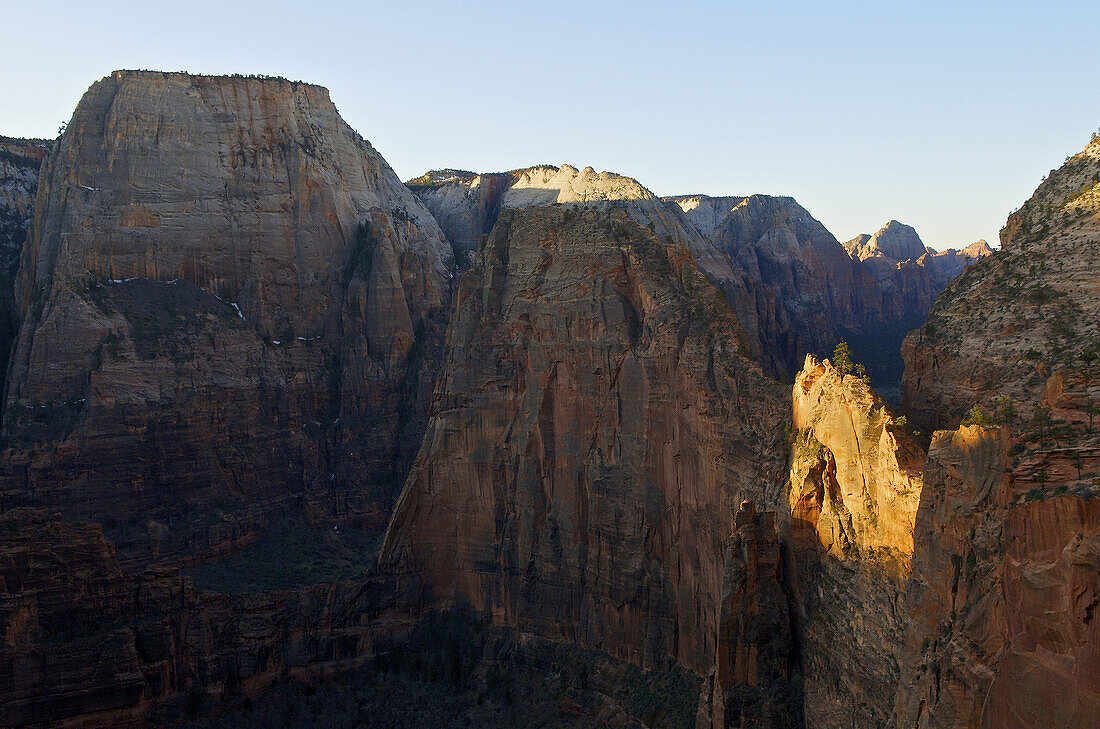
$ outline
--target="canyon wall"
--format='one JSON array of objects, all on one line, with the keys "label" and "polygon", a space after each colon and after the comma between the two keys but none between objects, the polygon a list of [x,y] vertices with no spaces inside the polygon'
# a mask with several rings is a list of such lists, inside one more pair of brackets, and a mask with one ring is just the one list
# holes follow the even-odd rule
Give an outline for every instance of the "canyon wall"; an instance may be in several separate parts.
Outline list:
[{"label": "canyon wall", "polygon": [[1095,494],[1068,492],[1063,483],[1047,494],[1032,494],[1033,483],[1014,475],[1013,441],[1006,430],[967,426],[955,431],[940,431],[933,440],[925,470],[925,486],[916,534],[918,546],[909,590],[910,626],[906,636],[906,665],[897,703],[898,726],[931,727],[1085,727],[1100,713],[1100,638],[1094,613],[1100,601],[1100,501]]},{"label": "canyon wall", "polygon": [[204,554],[253,535],[275,509],[290,508],[382,528],[422,431],[449,307],[452,254],[435,221],[372,147],[342,121],[324,88],[277,79],[118,71],[90,88],[43,168],[33,232],[24,250],[15,294],[22,324],[12,358],[5,413],[2,499],[6,508],[28,503],[111,524],[110,536],[127,555],[144,560],[175,554]]},{"label": "canyon wall", "polygon": [[599,207],[531,205],[502,212],[471,270],[460,280],[444,369],[424,442],[389,527],[381,558],[383,566],[424,581],[436,602],[467,601],[507,625],[592,646],[641,665],[657,665],[669,656],[704,674],[713,666],[724,553],[735,507],[746,497],[773,509],[784,461],[782,394],[738,348],[743,335],[723,297],[706,281],[684,248],[664,241],[611,204]]},{"label": "canyon wall", "polygon": [[46,140],[0,137],[0,392],[3,391],[7,370],[8,358],[16,336],[19,318],[14,296],[14,287],[21,255],[33,218],[37,190],[38,170],[51,143]]},{"label": "canyon wall", "polygon": [[[487,176],[445,169],[402,185],[380,155],[341,120],[323,88],[278,79],[120,71],[92,86],[42,166],[30,237],[18,246],[44,146],[0,139],[5,264],[18,334],[7,382],[0,487],[0,725],[139,726],[169,702],[252,695],[278,680],[357,668],[395,635],[441,611],[477,610],[527,646],[534,640],[601,650],[641,673],[690,672],[698,727],[1082,727],[1100,713],[1100,444],[1096,253],[1100,141],[1053,173],[1003,230],[1004,251],[929,252],[912,229],[895,222],[843,246],[790,197],[657,197],[631,178],[585,168],[540,166]],[[350,581],[248,595],[203,592],[181,570],[241,550],[283,515],[314,526],[386,531],[378,567]],[[940,298],[926,324],[906,340],[905,400],[920,428],[954,426],[973,403],[972,425],[921,435],[861,379],[813,356],[850,333],[886,337],[928,309],[938,287],[979,257]],[[767,377],[802,365],[790,390]],[[593,660],[591,651],[571,664],[586,680]]]},{"label": "canyon wall", "polygon": [[1081,351],[1100,351],[1100,283],[1095,266],[1100,233],[1100,139],[1096,139],[1047,177],[1027,202],[1009,218],[1001,234],[1001,250],[959,276],[938,299],[924,326],[908,335],[903,347],[906,369],[901,391],[905,407],[928,428],[954,427],[975,403],[992,413],[996,397],[1011,397],[1023,419],[1031,416],[1045,395],[1048,379],[1056,375],[1080,392],[1094,384],[1083,380]]},{"label": "canyon wall", "polygon": [[1100,290],[1094,264],[1100,245],[1100,140],[1096,140],[1052,173],[1002,230],[1002,250],[964,272],[939,299],[926,325],[906,338],[903,398],[917,418],[936,426],[957,424],[966,412],[967,426],[934,433],[925,470],[909,599],[912,615],[906,639],[907,662],[896,708],[899,727],[1086,727],[1100,712],[1100,640],[1094,614],[1100,599],[1100,433],[1093,422],[1100,390],[1098,310]]},{"label": "canyon wall", "polygon": [[[373,583],[332,584],[301,590],[232,596],[198,592],[174,567],[152,567],[136,574],[123,570],[97,524],[70,523],[39,510],[20,507],[0,516],[0,725],[111,727],[146,725],[150,711],[170,701],[198,703],[202,698],[254,694],[279,678],[312,676],[326,671],[347,670],[371,655],[376,640],[402,624],[392,611],[388,622],[378,617],[387,609],[392,591]],[[379,630],[378,623],[387,622],[388,631]]]},{"label": "canyon wall", "polygon": [[793,198],[762,195],[744,197],[678,196],[659,199],[637,181],[619,174],[564,166],[536,166],[504,173],[480,174],[457,170],[434,170],[407,183],[435,215],[455,250],[464,256],[481,246],[502,210],[532,205],[601,204],[613,201],[662,239],[685,247],[708,278],[723,291],[745,332],[752,355],[773,376],[794,376],[806,353],[828,353],[836,342],[847,338],[859,350],[875,379],[896,387],[902,372],[896,349],[903,336],[924,319],[937,293],[979,253],[971,258],[953,251],[935,255],[921,243],[914,230],[893,221],[873,236],[864,236],[849,244],[866,243],[863,256],[848,251]]},{"label": "canyon wall", "polygon": [[797,435],[793,450],[789,487],[790,543],[798,569],[802,664],[806,725],[823,729],[830,727],[886,727],[890,722],[901,675],[903,638],[908,614],[906,592],[914,549],[913,529],[922,492],[921,471],[924,453],[865,381],[809,356],[793,387],[793,414]]}]

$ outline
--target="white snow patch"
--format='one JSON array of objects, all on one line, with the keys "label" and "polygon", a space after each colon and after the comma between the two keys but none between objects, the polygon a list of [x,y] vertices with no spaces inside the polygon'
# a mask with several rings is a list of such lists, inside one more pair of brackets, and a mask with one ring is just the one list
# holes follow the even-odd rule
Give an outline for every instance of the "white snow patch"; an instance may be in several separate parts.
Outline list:
[{"label": "white snow patch", "polygon": [[84,185],[80,185],[78,186],[88,191],[101,191],[101,189],[100,188],[92,187]]}]

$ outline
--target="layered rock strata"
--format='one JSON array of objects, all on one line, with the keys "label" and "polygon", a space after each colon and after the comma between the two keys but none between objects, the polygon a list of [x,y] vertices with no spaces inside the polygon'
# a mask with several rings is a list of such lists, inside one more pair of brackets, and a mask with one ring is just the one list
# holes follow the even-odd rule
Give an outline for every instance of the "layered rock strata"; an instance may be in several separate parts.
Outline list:
[{"label": "layered rock strata", "polygon": [[18,327],[18,314],[14,298],[14,286],[21,255],[33,217],[37,187],[38,171],[50,143],[45,140],[0,137],[0,392],[3,392],[8,360]]},{"label": "layered rock strata", "polygon": [[[900,377],[900,363],[878,366],[892,348],[874,346],[875,337],[898,340],[921,321],[944,282],[934,281],[921,263],[890,264],[885,276],[876,277],[878,258],[866,265],[851,257],[826,229],[792,198],[758,195],[743,197],[682,196],[659,199],[635,180],[621,175],[565,165],[558,167],[540,166],[489,175],[449,169],[430,172],[407,183],[430,208],[460,257],[477,250],[503,209],[575,203],[592,207],[619,207],[659,237],[685,247],[705,274],[722,289],[745,330],[753,356],[773,375],[796,373],[806,353],[828,352],[839,339],[857,340],[866,334],[868,360],[876,377],[885,377],[895,384]],[[884,228],[883,245],[891,251],[892,234]]]},{"label": "layered rock strata", "polygon": [[[727,293],[737,313],[755,342],[755,353],[769,371],[790,376],[797,372],[806,354],[830,351],[843,332],[859,330],[867,323],[897,319],[894,303],[884,298],[873,277],[850,258],[832,234],[792,198],[762,195],[715,198],[697,195],[665,199],[678,208],[715,251],[699,263]],[[726,272],[731,270],[740,275],[731,279]],[[715,263],[726,263],[721,269]]]},{"label": "layered rock strata", "polygon": [[924,454],[862,379],[840,373],[827,362],[809,356],[793,387],[794,424],[798,431],[793,450],[789,488],[790,536],[799,574],[802,675],[807,726],[819,727],[886,727],[890,722],[900,678],[907,613],[906,589],[914,547],[913,530],[922,491],[921,470]]},{"label": "layered rock strata", "polygon": [[1100,713],[1100,640],[1094,614],[1100,599],[1100,433],[1093,423],[1100,391],[1098,363],[1100,288],[1093,265],[1100,240],[1100,140],[1096,140],[1052,173],[1002,230],[1002,250],[966,272],[942,295],[924,327],[907,338],[903,352],[907,362],[903,396],[918,417],[931,424],[955,424],[972,405],[967,426],[934,434],[926,466],[909,595],[912,618],[906,640],[907,662],[896,709],[899,726],[1082,727]]},{"label": "layered rock strata", "polygon": [[734,529],[726,550],[718,628],[716,668],[704,683],[697,724],[715,729],[730,727],[803,727],[804,717],[800,659],[790,564],[777,531],[775,512],[757,513],[752,501],[744,501],[734,518]]},{"label": "layered rock strata", "polygon": [[736,505],[748,497],[770,510],[777,503],[776,483],[783,466],[781,394],[737,348],[743,335],[723,297],[706,281],[684,248],[663,241],[621,209],[528,206],[503,212],[458,290],[443,373],[422,447],[388,529],[381,557],[383,566],[424,581],[436,603],[468,602],[501,623],[603,649],[632,662],[651,667],[670,657],[704,675],[714,665],[724,555]]},{"label": "layered rock strata", "polygon": [[1032,493],[1033,483],[1013,474],[1013,441],[1006,430],[969,426],[936,434],[930,449],[916,536],[918,544],[908,593],[911,618],[906,637],[906,663],[897,702],[897,726],[936,727],[1086,727],[1100,712],[1100,635],[1095,614],[1100,601],[1100,499],[1066,492],[1064,483],[1043,494]]},{"label": "layered rock strata", "polygon": [[310,675],[355,666],[371,654],[377,637],[388,633],[378,629],[387,591],[361,584],[327,585],[303,590],[235,597],[199,593],[174,568],[154,567],[135,575],[123,570],[97,524],[73,524],[35,509],[14,509],[0,516],[0,701],[0,724],[8,727],[41,726],[123,727],[143,725],[150,710],[170,700],[200,701],[205,696],[253,694],[281,677]]},{"label": "layered rock strata", "polygon": [[271,510],[292,504],[294,509],[382,525],[423,429],[427,398],[433,386],[449,300],[451,252],[433,218],[372,147],[342,121],[324,88],[279,79],[196,76],[150,72],[118,72],[91,86],[43,168],[32,236],[25,248],[16,293],[22,326],[12,359],[4,422],[3,503],[41,505],[112,524],[111,535],[128,554],[145,559],[179,553],[203,553],[248,536]]},{"label": "layered rock strata", "polygon": [[1047,177],[1028,202],[1010,216],[1001,234],[1001,250],[968,269],[942,293],[923,327],[908,336],[903,347],[906,369],[901,391],[906,408],[928,427],[954,427],[972,405],[981,405],[989,414],[997,397],[1011,397],[1022,419],[1031,416],[1045,395],[1048,380],[1056,374],[1080,392],[1082,410],[1097,399],[1090,364],[1078,359],[1082,351],[1100,351],[1100,279],[1095,272],[1100,246],[1100,140],[1095,140]]}]

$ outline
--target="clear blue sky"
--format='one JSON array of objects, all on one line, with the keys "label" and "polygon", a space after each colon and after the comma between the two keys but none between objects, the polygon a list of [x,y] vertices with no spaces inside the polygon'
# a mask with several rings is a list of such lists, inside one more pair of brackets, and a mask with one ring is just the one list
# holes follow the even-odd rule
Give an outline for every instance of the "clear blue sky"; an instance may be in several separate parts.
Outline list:
[{"label": "clear blue sky", "polygon": [[225,1],[149,2],[5,0],[0,97],[0,135],[53,136],[90,83],[118,68],[278,74],[327,86],[346,119],[376,146],[405,180],[436,166],[498,171],[539,163],[586,165],[631,175],[657,193],[792,194],[842,240],[895,218],[913,225],[934,248],[964,245],[982,236],[993,242],[1007,214],[1025,200],[1046,172],[1083,147],[1100,122],[1095,2],[661,2],[331,2]]}]

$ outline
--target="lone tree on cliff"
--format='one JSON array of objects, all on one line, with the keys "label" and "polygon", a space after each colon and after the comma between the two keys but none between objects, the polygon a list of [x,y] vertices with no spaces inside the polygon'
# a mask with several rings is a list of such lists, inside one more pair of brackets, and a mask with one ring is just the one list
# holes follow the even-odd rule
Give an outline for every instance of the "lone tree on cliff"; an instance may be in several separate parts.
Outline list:
[{"label": "lone tree on cliff", "polygon": [[849,375],[853,370],[854,366],[850,349],[846,342],[842,341],[836,345],[833,355],[832,362],[833,367],[842,375]]},{"label": "lone tree on cliff", "polygon": [[1000,424],[1011,426],[1018,417],[1019,413],[1012,399],[1005,395],[995,398],[992,404],[994,416],[993,422]]},{"label": "lone tree on cliff", "polygon": [[1033,413],[1032,420],[1036,425],[1038,429],[1039,444],[1042,448],[1044,441],[1044,431],[1051,421],[1051,416],[1049,408],[1042,404],[1040,404]]},{"label": "lone tree on cliff", "polygon": [[975,425],[985,427],[987,424],[987,420],[979,405],[975,404],[968,412],[967,414],[960,423],[961,426],[968,426]]}]

